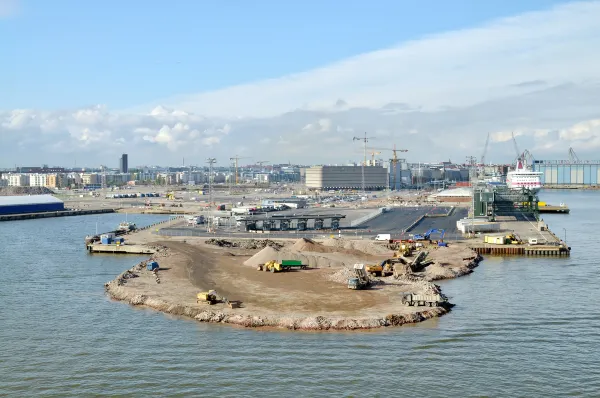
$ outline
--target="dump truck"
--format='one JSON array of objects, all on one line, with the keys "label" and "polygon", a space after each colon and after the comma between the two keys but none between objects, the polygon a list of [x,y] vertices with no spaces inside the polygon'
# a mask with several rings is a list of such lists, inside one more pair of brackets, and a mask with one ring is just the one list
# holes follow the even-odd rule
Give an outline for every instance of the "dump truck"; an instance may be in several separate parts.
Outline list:
[{"label": "dump truck", "polygon": [[273,273],[277,272],[288,271],[295,268],[298,269],[305,269],[308,267],[299,260],[282,260],[279,264],[276,260],[271,260],[257,267],[257,270],[261,271],[261,270],[266,272],[269,271]]},{"label": "dump truck", "polygon": [[355,278],[349,278],[348,283],[348,288],[355,290],[360,290],[368,288],[371,284],[368,274],[365,268],[366,268],[364,264],[355,264],[353,270],[354,268]]},{"label": "dump truck", "polygon": [[447,303],[447,297],[442,294],[437,293],[429,294],[419,294],[409,293],[403,295],[402,300],[402,304],[409,306],[431,306],[429,307],[439,306],[442,304]]},{"label": "dump truck", "polygon": [[205,292],[201,292],[197,294],[197,303],[203,303],[211,305],[216,304],[218,301],[217,295],[216,291],[212,290]]}]

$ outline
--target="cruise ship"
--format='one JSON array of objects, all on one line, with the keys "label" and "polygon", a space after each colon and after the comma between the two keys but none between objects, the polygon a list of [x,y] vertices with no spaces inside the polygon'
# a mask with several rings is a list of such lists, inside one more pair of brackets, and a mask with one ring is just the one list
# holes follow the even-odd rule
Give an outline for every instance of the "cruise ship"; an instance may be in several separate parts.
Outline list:
[{"label": "cruise ship", "polygon": [[541,178],[543,173],[532,171],[531,168],[526,165],[524,159],[518,159],[515,170],[509,171],[506,177],[506,184],[508,188],[520,190],[524,188],[531,190],[533,193],[537,193],[542,187]]}]

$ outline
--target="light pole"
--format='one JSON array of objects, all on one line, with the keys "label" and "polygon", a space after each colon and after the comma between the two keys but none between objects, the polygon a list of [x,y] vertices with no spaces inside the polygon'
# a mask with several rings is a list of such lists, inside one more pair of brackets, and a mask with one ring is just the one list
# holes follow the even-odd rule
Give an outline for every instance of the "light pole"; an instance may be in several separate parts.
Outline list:
[{"label": "light pole", "polygon": [[209,233],[212,229],[212,209],[211,211],[213,199],[212,182],[212,176],[213,164],[216,163],[216,158],[209,158],[208,157],[207,162],[209,165],[208,183],[209,185],[209,221],[207,224],[208,231]]}]

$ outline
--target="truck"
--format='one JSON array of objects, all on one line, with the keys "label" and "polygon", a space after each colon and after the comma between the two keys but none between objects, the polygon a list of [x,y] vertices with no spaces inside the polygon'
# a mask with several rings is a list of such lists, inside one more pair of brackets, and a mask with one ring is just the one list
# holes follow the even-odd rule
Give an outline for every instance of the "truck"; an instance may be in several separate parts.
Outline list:
[{"label": "truck", "polygon": [[348,288],[354,290],[360,290],[368,288],[371,284],[371,280],[370,280],[364,264],[355,264],[353,268],[355,274],[355,278],[349,278],[348,283]]},{"label": "truck", "polygon": [[391,240],[391,234],[379,234],[375,236],[374,240],[379,241],[387,241]]},{"label": "truck", "polygon": [[407,293],[403,295],[402,300],[402,304],[409,306],[423,306],[436,307],[441,305],[447,303],[448,300],[446,296],[440,293],[422,294]]}]

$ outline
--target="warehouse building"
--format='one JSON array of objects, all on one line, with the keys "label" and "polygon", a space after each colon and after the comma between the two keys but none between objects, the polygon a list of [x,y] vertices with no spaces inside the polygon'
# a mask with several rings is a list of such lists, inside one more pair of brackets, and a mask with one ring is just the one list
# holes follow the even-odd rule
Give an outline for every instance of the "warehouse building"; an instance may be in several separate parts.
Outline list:
[{"label": "warehouse building", "polygon": [[64,211],[64,202],[51,195],[31,195],[29,196],[0,196],[0,215],[34,213],[45,212]]},{"label": "warehouse building", "polygon": [[589,186],[600,184],[600,161],[586,160],[534,160],[533,165],[533,171],[542,172],[541,181],[544,186],[566,186],[570,185]]},{"label": "warehouse building", "polygon": [[[313,166],[305,170],[306,186],[310,189],[328,190],[329,189],[362,189],[362,166]],[[364,172],[365,188],[371,190],[387,189],[388,179],[388,169],[381,166],[364,166]]]}]

